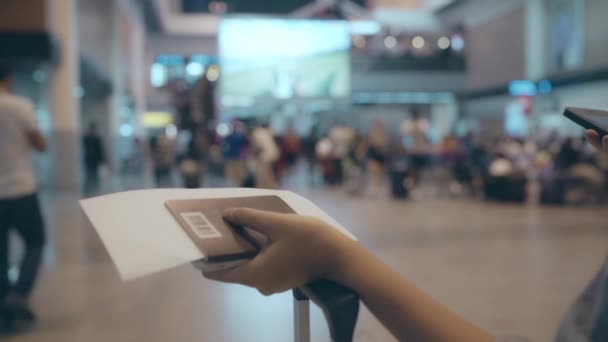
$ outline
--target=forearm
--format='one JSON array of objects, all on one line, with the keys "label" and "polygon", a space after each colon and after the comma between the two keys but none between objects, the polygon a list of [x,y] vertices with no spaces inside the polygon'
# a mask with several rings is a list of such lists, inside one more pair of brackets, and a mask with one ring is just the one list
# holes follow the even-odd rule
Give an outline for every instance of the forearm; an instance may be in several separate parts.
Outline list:
[{"label": "forearm", "polygon": [[445,341],[456,342],[461,341],[472,342],[493,340],[489,334],[457,315],[403,278],[396,272],[359,245],[352,244],[346,250],[344,261],[333,280],[353,289],[358,292],[362,300],[369,309],[398,340],[440,342]]}]

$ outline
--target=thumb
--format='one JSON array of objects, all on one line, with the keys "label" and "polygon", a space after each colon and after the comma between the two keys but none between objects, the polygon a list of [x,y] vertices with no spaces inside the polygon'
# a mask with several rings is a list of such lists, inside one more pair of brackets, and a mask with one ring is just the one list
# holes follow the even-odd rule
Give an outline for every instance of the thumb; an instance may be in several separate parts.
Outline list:
[{"label": "thumb", "polygon": [[256,288],[265,295],[269,295],[277,292],[277,289],[284,287],[281,284],[285,274],[279,273],[276,268],[278,257],[276,251],[271,248],[259,254],[253,259],[237,267],[224,270],[207,272],[203,270],[203,275],[209,279],[229,283],[237,283]]},{"label": "thumb", "polygon": [[594,130],[585,130],[585,135],[588,140],[592,145],[598,149],[602,150],[602,143],[599,134]]},{"label": "thumb", "polygon": [[249,286],[255,287],[259,277],[268,266],[269,259],[267,251],[262,252],[252,259],[234,267],[215,271],[201,271],[206,278],[228,283],[237,283]]},{"label": "thumb", "polygon": [[266,235],[272,239],[274,237],[287,226],[289,225],[292,215],[287,214],[283,214],[246,208],[235,208],[231,209],[228,209],[223,212],[223,217],[231,223],[249,228],[265,235]]},{"label": "thumb", "polygon": [[247,282],[252,275],[251,268],[249,265],[250,261],[238,266],[222,270],[214,271],[207,271],[203,270],[202,273],[206,278],[213,280],[229,283],[237,283],[250,286]]},{"label": "thumb", "polygon": [[608,152],[608,134],[601,139],[602,143],[601,142],[602,147],[601,147],[604,152]]}]

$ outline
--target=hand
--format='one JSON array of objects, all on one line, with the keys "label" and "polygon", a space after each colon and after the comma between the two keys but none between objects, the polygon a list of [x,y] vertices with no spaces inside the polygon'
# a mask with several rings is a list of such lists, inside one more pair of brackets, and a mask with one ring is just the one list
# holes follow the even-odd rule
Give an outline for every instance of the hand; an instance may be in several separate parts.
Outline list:
[{"label": "hand", "polygon": [[270,242],[255,258],[242,265],[232,269],[209,273],[203,272],[204,276],[210,279],[226,282],[243,284],[258,289],[264,296],[289,290],[307,283],[315,279],[322,278],[328,279],[330,275],[339,269],[348,249],[357,245],[352,240],[322,221],[317,219],[303,216],[275,213],[244,208],[225,210],[223,218],[237,225],[241,225],[264,234],[269,238]]},{"label": "hand", "polygon": [[585,130],[585,135],[589,142],[596,148],[600,151],[602,151],[606,153],[608,153],[608,135],[603,137],[603,139],[601,139],[599,134],[594,130]]}]

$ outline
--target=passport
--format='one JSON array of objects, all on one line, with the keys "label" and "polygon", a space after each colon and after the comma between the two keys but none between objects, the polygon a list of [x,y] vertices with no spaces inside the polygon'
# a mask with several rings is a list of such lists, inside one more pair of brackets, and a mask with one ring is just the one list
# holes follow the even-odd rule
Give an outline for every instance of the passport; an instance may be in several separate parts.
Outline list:
[{"label": "passport", "polygon": [[203,261],[211,263],[229,262],[252,258],[267,244],[268,240],[266,236],[246,227],[236,226],[222,218],[223,211],[227,209],[244,207],[254,209],[295,215],[295,211],[278,196],[256,196],[254,197],[242,197],[207,199],[192,199],[166,200],[165,205],[179,225],[205,257]]}]

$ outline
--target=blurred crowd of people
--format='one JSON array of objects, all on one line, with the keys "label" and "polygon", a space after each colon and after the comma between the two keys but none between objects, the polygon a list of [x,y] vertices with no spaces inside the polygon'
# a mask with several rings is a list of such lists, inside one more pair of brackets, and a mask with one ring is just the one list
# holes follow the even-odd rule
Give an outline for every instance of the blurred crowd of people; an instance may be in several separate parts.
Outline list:
[{"label": "blurred crowd of people", "polygon": [[440,145],[438,153],[440,166],[449,171],[451,178],[456,182],[452,189],[470,189],[471,193],[481,195],[490,200],[520,202],[528,201],[546,204],[574,204],[597,203],[605,198],[608,167],[605,157],[589,147],[584,138],[562,137],[554,133],[533,135],[525,139],[511,138],[496,139],[484,141],[469,135],[460,139],[448,136]]},{"label": "blurred crowd of people", "polygon": [[448,196],[463,195],[504,202],[538,202],[546,204],[576,204],[597,203],[604,200],[608,191],[608,159],[590,148],[583,138],[563,137],[554,132],[544,135],[538,134],[524,139],[508,137],[490,139],[482,139],[472,134],[462,136],[448,135],[434,145],[429,137],[429,122],[415,110],[402,124],[398,135],[389,135],[383,122],[377,120],[367,133],[356,131],[351,127],[338,122],[317,144],[316,155],[321,167],[325,182],[332,185],[344,183],[348,191],[354,194],[373,193],[387,189],[394,197],[407,198],[413,189],[424,182],[433,186],[439,194]]},{"label": "blurred crowd of people", "polygon": [[350,193],[355,194],[371,193],[375,195],[383,192],[386,188],[390,188],[392,195],[399,198],[406,198],[413,187],[420,182],[422,173],[430,164],[432,153],[432,145],[429,138],[430,123],[415,110],[402,123],[397,136],[391,136],[387,131],[385,123],[381,120],[376,120],[368,131],[358,131],[343,123],[338,123],[329,131],[328,135],[320,139],[316,147],[316,157],[321,166],[323,177],[326,183],[334,185],[344,183]]},{"label": "blurred crowd of people", "polygon": [[[121,170],[125,173],[143,173],[148,168],[153,177],[156,187],[164,187],[183,186],[187,188],[204,187],[204,175],[222,176],[224,180],[222,185],[233,187],[277,188],[283,175],[287,174],[301,155],[301,139],[291,128],[278,138],[267,123],[248,123],[234,119],[220,124],[221,129],[209,130],[198,128],[192,130],[188,129],[177,131],[174,126],[150,132],[147,144],[142,145],[139,139],[134,142],[133,153],[121,163],[127,166],[137,164],[136,168],[126,167]],[[83,138],[85,179],[84,193],[94,193],[99,183],[99,174],[106,161],[101,140],[93,126]],[[138,159],[136,164],[130,159]],[[141,162],[142,156],[147,161]]]},{"label": "blurred crowd of people", "polygon": [[[157,187],[169,187],[178,185],[176,179],[181,177],[183,187],[195,188],[204,186],[204,175],[211,174],[224,178],[224,186],[235,187],[277,188],[292,175],[298,161],[307,162],[309,180],[322,179],[322,183],[329,186],[343,186],[351,195],[381,195],[387,193],[397,198],[408,198],[414,189],[423,184],[432,186],[440,196],[468,196],[506,202],[538,202],[546,204],[577,204],[602,202],[608,195],[608,160],[588,147],[583,138],[561,137],[558,133],[537,134],[524,139],[511,137],[484,139],[471,134],[463,136],[449,135],[434,143],[430,138],[431,122],[416,109],[405,115],[399,129],[390,129],[383,120],[375,120],[367,130],[358,130],[343,121],[337,121],[325,134],[302,137],[291,127],[277,135],[267,123],[242,121],[236,119],[222,122],[215,130],[159,130],[151,134],[146,147],[138,141],[134,158],[141,159],[146,155]],[[99,185],[99,166],[106,162],[102,142],[93,123],[83,139],[84,150],[85,192]]]}]

